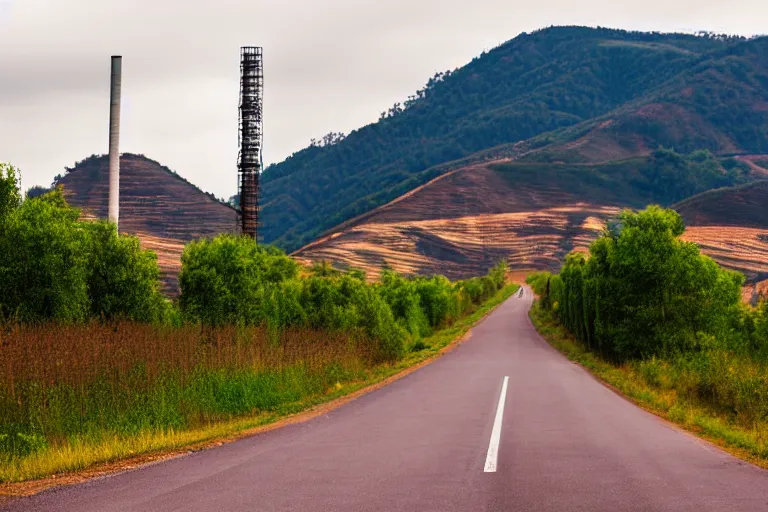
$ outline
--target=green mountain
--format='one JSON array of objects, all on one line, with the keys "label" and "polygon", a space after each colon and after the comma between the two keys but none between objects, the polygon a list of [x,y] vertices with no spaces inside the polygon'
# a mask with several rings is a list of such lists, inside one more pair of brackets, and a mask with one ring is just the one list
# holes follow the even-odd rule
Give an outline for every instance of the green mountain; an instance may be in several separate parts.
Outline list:
[{"label": "green mountain", "polygon": [[416,95],[382,115],[381,120],[342,137],[329,137],[326,144],[309,146],[263,172],[262,216],[264,240],[291,249],[298,248],[331,227],[393,199],[459,164],[445,164],[458,159],[528,154],[527,159],[543,161],[585,162],[610,160],[648,154],[660,144],[687,152],[707,148],[714,152],[761,151],[768,149],[768,40],[635,32],[577,27],[558,27],[520,36],[479,57],[460,69],[433,77]]}]

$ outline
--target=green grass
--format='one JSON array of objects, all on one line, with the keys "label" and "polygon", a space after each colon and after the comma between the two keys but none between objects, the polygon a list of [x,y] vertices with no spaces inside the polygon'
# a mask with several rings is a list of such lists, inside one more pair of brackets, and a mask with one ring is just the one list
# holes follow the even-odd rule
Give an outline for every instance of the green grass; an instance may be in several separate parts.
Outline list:
[{"label": "green grass", "polygon": [[[161,340],[151,326],[126,328],[126,332],[87,325],[91,340],[77,338],[82,326],[44,336],[30,330],[24,343],[8,345],[1,354],[9,363],[30,360],[28,350],[47,356],[26,367],[27,381],[13,380],[20,372],[8,371],[2,405],[4,433],[0,443],[17,443],[0,456],[0,483],[22,482],[86,469],[132,457],[156,455],[232,437],[372,386],[434,357],[469,330],[479,320],[517,291],[519,285],[507,285],[468,315],[419,342],[402,359],[394,363],[372,364],[365,354],[355,350],[354,339],[299,330],[290,333],[277,345],[270,345],[271,338],[241,331],[208,331],[208,341],[199,348],[200,332],[193,335],[180,329],[166,331]],[[12,427],[28,421],[32,409],[44,435],[33,432],[15,433]],[[16,410],[12,402],[21,400],[42,405]],[[307,343],[309,335],[330,337],[323,343]],[[9,353],[11,346],[20,346],[20,353]],[[105,371],[118,374],[105,381]],[[135,362],[143,361],[142,369],[137,372]],[[56,382],[49,389],[39,383]],[[222,343],[234,337],[240,342]],[[119,335],[128,337],[122,346]]]},{"label": "green grass", "polygon": [[[601,380],[614,388],[638,405],[716,444],[737,456],[768,469],[768,424],[753,413],[746,415],[731,404],[711,397],[707,399],[696,392],[697,386],[686,381],[697,377],[681,368],[683,362],[654,359],[617,365],[611,363],[588,351],[553,318],[551,312],[545,311],[536,303],[530,312],[530,318],[541,335],[553,346],[571,360],[580,364]],[[736,362],[725,363],[731,373]],[[738,379],[743,383],[747,381],[743,376]],[[745,367],[750,364],[745,361],[741,361]]]}]

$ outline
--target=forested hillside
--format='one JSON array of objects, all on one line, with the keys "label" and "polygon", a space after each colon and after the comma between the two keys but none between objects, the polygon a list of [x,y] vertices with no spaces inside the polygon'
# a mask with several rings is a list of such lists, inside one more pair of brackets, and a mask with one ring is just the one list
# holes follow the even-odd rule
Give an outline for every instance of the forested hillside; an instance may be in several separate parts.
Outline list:
[{"label": "forested hillside", "polygon": [[[750,40],[570,27],[560,27],[524,34],[480,56],[463,68],[431,78],[426,87],[401,105],[396,105],[379,120],[344,137],[336,135],[294,154],[284,162],[269,167],[263,175],[263,239],[293,250],[331,227],[394,198],[449,169],[449,165],[427,173],[430,168],[484,150],[533,138],[533,145],[500,148],[498,154],[511,157],[545,145],[560,146],[603,131],[614,145],[627,146],[604,160],[646,153],[661,144],[689,151],[696,149],[761,151],[768,146],[768,110],[760,106],[768,105],[765,39]],[[739,118],[750,120],[748,126],[737,122]],[[567,154],[573,147],[558,148]]]},{"label": "forested hillside", "polygon": [[684,152],[707,149],[717,153],[768,152],[768,36],[746,41],[738,41],[721,50],[702,56],[694,65],[661,86],[634,100],[604,115],[577,125],[539,136],[530,143],[536,146],[549,145],[539,158],[578,161],[608,160],[645,152],[660,145]]}]

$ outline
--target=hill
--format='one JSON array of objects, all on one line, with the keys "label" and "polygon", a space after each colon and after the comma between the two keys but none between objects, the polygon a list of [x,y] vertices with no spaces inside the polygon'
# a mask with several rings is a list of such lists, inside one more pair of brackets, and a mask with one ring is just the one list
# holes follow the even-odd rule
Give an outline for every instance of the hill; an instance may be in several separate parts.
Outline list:
[{"label": "hill", "polygon": [[729,187],[712,190],[694,196],[678,203],[675,208],[684,218],[688,226],[701,226],[714,225],[750,227],[768,229],[768,180],[762,180],[735,187]]},{"label": "hill", "polygon": [[[698,242],[703,251],[725,266],[744,272],[752,282],[768,279],[768,181],[758,181],[746,185],[712,190],[693,197],[679,203],[675,207],[685,220],[688,227],[684,238]],[[757,287],[755,293],[766,291],[766,283]]]},{"label": "hill", "polygon": [[[121,158],[120,203],[119,232],[139,235],[143,246],[157,252],[165,286],[171,293],[177,289],[176,276],[180,268],[180,257],[185,243],[197,238],[235,231],[237,224],[237,214],[235,210],[203,192],[167,168],[152,160],[141,155],[123,154]],[[78,163],[56,182],[63,187],[66,197],[71,204],[83,210],[85,215],[101,218],[107,218],[109,184],[108,157],[95,155]]]},{"label": "hill", "polygon": [[[666,150],[658,150],[649,156],[595,164],[567,164],[518,161],[475,164],[442,176],[419,190],[357,219],[298,251],[295,256],[309,260],[326,259],[342,267],[359,267],[374,275],[385,264],[405,273],[441,273],[457,279],[478,275],[498,260],[505,259],[515,268],[557,270],[565,255],[573,249],[584,248],[600,233],[606,221],[624,208],[640,208],[650,203],[670,205],[678,198],[731,181],[749,180],[760,176],[748,168],[734,167],[729,170],[731,158],[717,159],[704,151],[685,156]],[[688,237],[702,244],[704,251],[728,266],[743,271],[753,280],[768,269],[768,218],[762,209],[768,202],[763,181],[748,185],[704,193],[679,207],[685,218],[696,204],[701,211],[716,210],[720,194],[728,190],[733,225],[728,242],[713,240],[731,220],[718,221],[718,212],[713,212],[711,224],[692,223]],[[755,208],[749,215],[737,205],[755,200]],[[748,218],[764,224],[752,227]]]},{"label": "hill", "polygon": [[717,38],[675,34],[639,33],[578,27],[557,27],[519,36],[450,73],[436,75],[418,94],[383,115],[380,121],[343,136],[329,136],[323,144],[312,145],[264,171],[263,181],[264,240],[293,250],[332,227],[384,204],[449,170],[460,168],[466,164],[444,165],[483,150],[489,159],[527,154],[527,158],[581,163],[641,156],[662,145],[682,150],[709,149],[715,152],[760,152],[768,149],[768,62],[768,39]]},{"label": "hill", "polygon": [[614,159],[622,155],[638,154],[660,145],[687,152],[705,148],[719,154],[741,152],[768,152],[768,38],[764,37],[747,41],[740,41],[721,50],[702,56],[701,60],[662,85],[606,114],[580,124],[538,137],[531,143],[538,145],[548,144],[547,156],[568,161],[590,161]]}]

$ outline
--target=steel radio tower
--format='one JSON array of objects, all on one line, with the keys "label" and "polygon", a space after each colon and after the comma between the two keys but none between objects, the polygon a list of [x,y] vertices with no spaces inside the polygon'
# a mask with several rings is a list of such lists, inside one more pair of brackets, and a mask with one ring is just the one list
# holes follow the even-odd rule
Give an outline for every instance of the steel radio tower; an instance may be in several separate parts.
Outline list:
[{"label": "steel radio tower", "polygon": [[238,163],[241,233],[258,240],[259,214],[259,175],[262,169],[263,107],[263,52],[261,47],[241,47],[241,71],[239,117],[239,147]]}]

